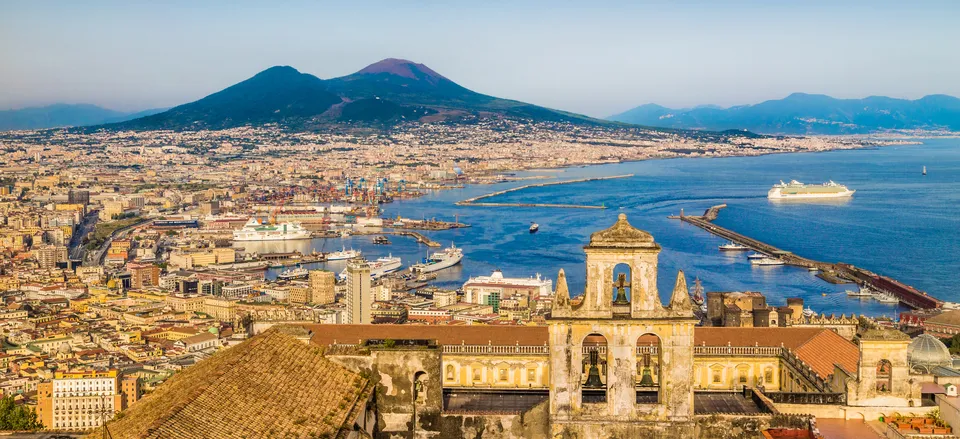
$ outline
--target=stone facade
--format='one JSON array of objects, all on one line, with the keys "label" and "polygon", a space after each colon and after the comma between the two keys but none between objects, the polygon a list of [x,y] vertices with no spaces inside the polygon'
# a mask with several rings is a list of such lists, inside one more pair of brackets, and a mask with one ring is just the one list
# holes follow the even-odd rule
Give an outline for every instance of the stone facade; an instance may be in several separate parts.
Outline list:
[{"label": "stone facade", "polygon": [[[585,249],[587,270],[586,290],[579,301],[571,301],[563,271],[558,276],[556,299],[549,322],[550,370],[550,423],[553,436],[567,437],[693,437],[693,344],[695,320],[682,272],[680,273],[669,306],[661,305],[656,285],[657,264],[660,248],[649,234],[631,227],[623,214],[610,229],[594,233]],[[660,372],[644,391],[637,388],[642,379],[638,372],[640,361]],[[589,360],[591,369],[600,364],[606,373],[600,376],[601,383],[591,383],[586,369]],[[604,348],[597,342],[598,359],[594,359],[586,342],[588,337],[603,343]],[[626,275],[614,277],[615,268],[622,264],[629,270],[629,283]],[[652,340],[644,353],[640,337]],[[637,392],[647,393],[643,399]]]}]

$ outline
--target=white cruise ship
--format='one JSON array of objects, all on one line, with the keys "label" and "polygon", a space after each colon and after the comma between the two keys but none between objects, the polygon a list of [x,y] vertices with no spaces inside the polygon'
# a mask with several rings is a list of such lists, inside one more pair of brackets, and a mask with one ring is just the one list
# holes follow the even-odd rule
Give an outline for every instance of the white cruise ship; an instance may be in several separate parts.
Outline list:
[{"label": "white cruise ship", "polygon": [[[386,257],[381,257],[372,262],[367,263],[370,269],[371,279],[377,279],[388,273],[395,272],[401,268],[402,264],[401,258],[390,255]],[[346,279],[347,272],[346,267],[339,275],[340,279]]]},{"label": "white cruise ship", "polygon": [[789,183],[780,182],[779,184],[775,184],[768,193],[768,199],[813,199],[836,198],[851,197],[855,192],[855,190],[850,190],[845,186],[831,181],[818,185],[807,185],[792,179]]},{"label": "white cruise ship", "polygon": [[276,241],[306,239],[312,238],[310,232],[302,228],[299,223],[293,223],[285,222],[277,224],[264,224],[252,217],[241,229],[233,232],[234,237],[234,241]]},{"label": "white cruise ship", "polygon": [[460,263],[463,257],[463,253],[461,249],[455,247],[455,244],[439,252],[435,252],[431,256],[420,263],[414,265],[409,269],[415,273],[429,273],[449,268]]}]

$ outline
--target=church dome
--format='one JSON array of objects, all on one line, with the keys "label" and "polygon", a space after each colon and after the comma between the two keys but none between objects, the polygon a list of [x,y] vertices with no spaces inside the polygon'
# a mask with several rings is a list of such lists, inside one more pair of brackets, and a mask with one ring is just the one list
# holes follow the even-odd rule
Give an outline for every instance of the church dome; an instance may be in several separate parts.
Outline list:
[{"label": "church dome", "polygon": [[659,249],[659,246],[655,243],[652,235],[644,231],[638,229],[629,224],[626,218],[626,215],[621,213],[618,217],[617,221],[614,225],[607,229],[591,234],[590,241],[588,247],[599,248],[640,248]]},{"label": "church dome", "polygon": [[951,367],[953,362],[949,349],[938,339],[928,334],[922,334],[911,341],[908,347],[908,361],[912,369],[924,372],[928,372],[938,366]]}]

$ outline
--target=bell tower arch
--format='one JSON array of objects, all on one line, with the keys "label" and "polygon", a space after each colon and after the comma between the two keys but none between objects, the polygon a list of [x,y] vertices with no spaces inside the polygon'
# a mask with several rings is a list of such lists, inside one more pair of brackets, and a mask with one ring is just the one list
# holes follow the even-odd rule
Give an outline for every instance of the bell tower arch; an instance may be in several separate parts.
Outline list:
[{"label": "bell tower arch", "polygon": [[[631,437],[642,431],[646,436],[655,431],[662,437],[693,437],[693,333],[696,322],[683,275],[679,273],[670,303],[665,307],[661,302],[657,288],[657,265],[660,248],[651,235],[630,225],[622,213],[610,228],[593,233],[584,249],[586,256],[586,286],[582,295],[571,299],[564,271],[559,272],[556,296],[549,321],[551,386],[550,393],[550,420],[554,435],[572,434],[576,437]],[[602,349],[584,343],[595,334],[602,334],[605,344]]]}]

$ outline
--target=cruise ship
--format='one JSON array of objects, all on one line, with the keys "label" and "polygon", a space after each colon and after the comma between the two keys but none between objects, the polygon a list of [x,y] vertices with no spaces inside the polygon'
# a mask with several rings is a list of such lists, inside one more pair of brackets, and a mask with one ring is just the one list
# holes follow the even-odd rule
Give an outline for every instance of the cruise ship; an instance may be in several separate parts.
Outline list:
[{"label": "cruise ship", "polygon": [[431,256],[420,263],[414,265],[409,269],[415,273],[429,273],[449,268],[461,262],[463,257],[463,253],[461,249],[455,247],[455,244],[439,252],[435,252]]},{"label": "cruise ship", "polygon": [[768,199],[813,199],[836,198],[851,197],[855,192],[855,190],[850,190],[845,186],[831,181],[818,185],[807,185],[792,179],[789,183],[780,182],[779,184],[775,184],[768,193]]},{"label": "cruise ship", "polygon": [[234,241],[278,241],[287,240],[310,239],[312,235],[298,223],[285,222],[277,224],[264,224],[252,217],[241,229],[233,231]]},{"label": "cruise ship", "polygon": [[292,269],[286,270],[282,272],[278,275],[278,279],[284,280],[288,280],[305,278],[309,275],[308,270],[302,267],[297,267]]},{"label": "cruise ship", "polygon": [[[402,264],[401,258],[390,255],[386,257],[381,257],[372,262],[367,263],[370,269],[371,279],[377,279],[386,274],[397,271],[401,268]],[[339,275],[340,279],[346,279],[347,272],[346,267]]]}]

